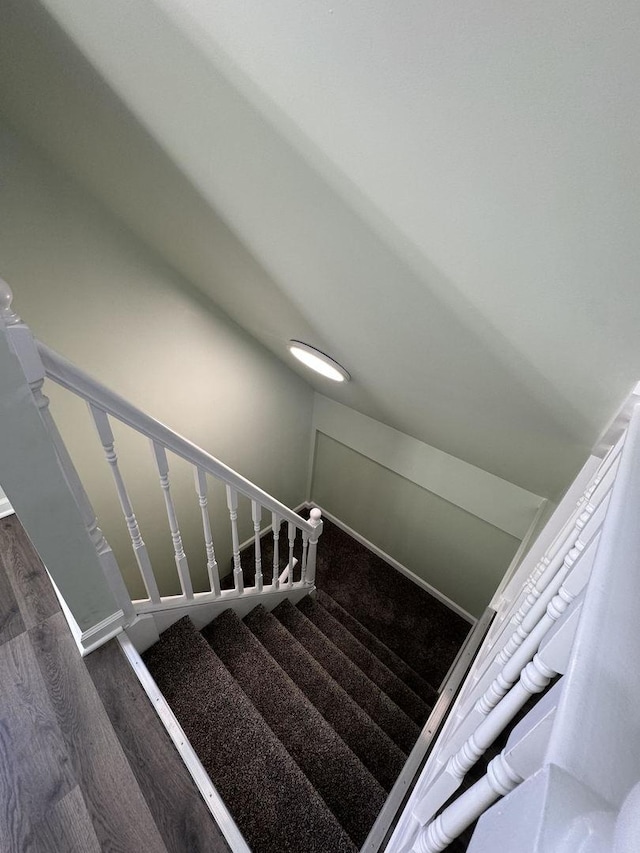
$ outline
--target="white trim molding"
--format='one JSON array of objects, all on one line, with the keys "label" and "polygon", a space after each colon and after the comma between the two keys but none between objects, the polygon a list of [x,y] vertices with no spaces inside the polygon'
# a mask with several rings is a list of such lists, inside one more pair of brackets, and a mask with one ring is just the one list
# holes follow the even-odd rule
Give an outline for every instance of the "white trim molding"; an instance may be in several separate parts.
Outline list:
[{"label": "white trim molding", "polygon": [[233,853],[252,853],[218,792],[175,716],[126,632],[122,632],[118,639],[124,654],[135,673],[188,770],[216,823]]},{"label": "white trim molding", "polygon": [[121,633],[125,622],[125,617],[122,610],[118,610],[86,631],[81,632],[80,639],[81,648],[83,656],[90,653]]},{"label": "white trim molding", "polygon": [[525,536],[544,498],[401,432],[317,393],[314,397],[314,409],[311,440],[310,481],[312,476],[316,433],[320,432],[361,454],[413,483],[520,540]]},{"label": "white trim molding", "polygon": [[82,631],[66,603],[50,573],[47,571],[50,580],[61,607],[64,616],[68,624],[75,642],[82,657],[86,656],[122,632],[125,621],[123,610],[118,610],[86,631]]}]

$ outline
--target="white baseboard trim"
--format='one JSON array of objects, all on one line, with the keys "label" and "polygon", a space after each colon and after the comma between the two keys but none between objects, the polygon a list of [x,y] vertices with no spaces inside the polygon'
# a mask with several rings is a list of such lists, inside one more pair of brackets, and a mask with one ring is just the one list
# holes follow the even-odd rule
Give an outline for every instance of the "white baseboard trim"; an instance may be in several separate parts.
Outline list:
[{"label": "white baseboard trim", "polygon": [[82,657],[86,656],[122,632],[125,619],[123,611],[118,610],[91,628],[83,632],[66,603],[52,577],[47,571],[51,583],[75,642]]},{"label": "white baseboard trim", "polygon": [[187,768],[215,821],[223,834],[233,853],[252,853],[237,826],[176,718],[125,630],[119,635],[118,640],[125,655]]},{"label": "white baseboard trim", "polygon": [[[427,592],[474,626],[478,620],[459,605],[384,551],[336,517],[314,502],[309,501],[302,505],[307,508],[316,507],[321,510],[322,515],[373,553]],[[321,547],[322,538],[320,536],[319,547]]]},{"label": "white baseboard trim", "polygon": [[14,514],[14,510],[9,501],[7,497],[3,497],[0,501],[0,519],[12,514]]},{"label": "white baseboard trim", "polygon": [[82,632],[80,636],[80,642],[83,656],[88,654],[101,646],[122,632],[125,621],[125,617],[122,610],[117,610],[108,617],[86,631]]}]

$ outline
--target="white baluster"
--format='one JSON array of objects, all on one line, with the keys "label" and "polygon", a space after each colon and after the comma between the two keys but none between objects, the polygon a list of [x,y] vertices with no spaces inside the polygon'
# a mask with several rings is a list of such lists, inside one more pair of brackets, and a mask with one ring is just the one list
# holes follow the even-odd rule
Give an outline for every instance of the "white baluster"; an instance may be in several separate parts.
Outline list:
[{"label": "white baluster", "polygon": [[244,592],[244,582],[242,570],[239,546],[239,539],[237,523],[238,496],[236,491],[232,486],[226,485],[227,503],[230,515],[232,535],[232,543],[234,574],[234,585],[237,592],[241,594]]},{"label": "white baluster", "polygon": [[549,602],[558,591],[561,585],[584,550],[599,532],[604,521],[609,502],[610,490],[592,512],[588,513],[585,524],[581,525],[580,536],[565,556],[562,564],[554,574],[539,580],[531,606],[519,621],[518,626],[488,669],[483,672],[479,682],[484,681],[497,669],[503,667],[517,650],[543,616]]},{"label": "white baluster", "polygon": [[534,569],[521,589],[515,596],[512,603],[494,624],[490,632],[491,638],[487,648],[491,648],[504,642],[504,635],[513,624],[517,625],[521,622],[529,608],[534,604],[537,593],[545,579],[553,576],[559,561],[573,545],[574,540],[580,530],[588,521],[588,517],[610,491],[616,476],[625,437],[624,433],[605,457],[592,480],[578,502],[576,508]]},{"label": "white baluster", "polygon": [[588,503],[578,517],[562,548],[538,575],[533,585],[529,584],[529,591],[520,607],[512,619],[512,625],[520,625],[528,613],[535,604],[542,593],[547,587],[563,564],[567,555],[575,546],[580,533],[589,520],[596,508],[594,504]]},{"label": "white baluster", "polygon": [[313,532],[309,535],[309,552],[306,564],[306,570],[303,578],[307,586],[312,586],[315,584],[317,552],[317,543],[323,529],[323,523],[321,519],[321,510],[317,508],[313,508],[310,512],[310,522],[314,528]]},{"label": "white baluster", "polygon": [[473,786],[459,797],[432,822],[421,831],[412,849],[412,853],[437,853],[444,850],[500,797],[505,796],[513,790],[523,781],[523,777],[511,766],[503,751],[490,762],[487,768],[487,774]]},{"label": "white baluster", "polygon": [[301,579],[302,583],[306,585],[307,557],[308,553],[309,535],[310,535],[306,530],[302,530],[302,551],[301,574]]},{"label": "white baluster", "polygon": [[576,599],[588,582],[600,534],[599,530],[572,566],[570,572],[546,607],[545,611],[519,647],[479,698],[469,712],[462,711],[460,723],[454,729],[446,745],[446,753],[450,754],[456,751],[469,735],[504,697],[519,677],[526,664],[531,661],[543,640]]},{"label": "white baluster", "polygon": [[[593,561],[593,543],[598,536],[606,515],[610,497],[610,491],[602,499],[570,551],[566,555],[562,565],[553,577],[546,579],[547,586],[542,592],[538,591],[535,603],[509,637],[500,651],[482,662],[472,685],[467,691],[458,706],[457,717],[467,726],[477,714],[479,706],[472,710],[476,701],[493,684],[496,688],[498,678],[505,686],[504,669],[516,653],[522,659],[519,651],[531,633],[545,616],[549,603],[558,592],[565,581],[574,571],[575,564],[584,562],[585,548],[590,551],[589,560]],[[459,735],[457,727],[450,724],[453,732],[451,739],[456,744]],[[484,701],[481,707],[487,707]]]},{"label": "white baluster", "polygon": [[145,543],[142,538],[136,517],[121,473],[119,468],[117,455],[114,448],[114,438],[107,414],[92,404],[88,405],[114,479],[118,496],[130,537],[134,553],[149,599],[155,603],[159,603],[160,599],[158,588]]},{"label": "white baluster", "polygon": [[573,530],[575,537],[570,537],[566,544],[573,539],[572,546],[567,552],[564,548],[557,553],[526,598],[511,621],[505,623],[494,646],[501,649],[495,657],[488,656],[476,673],[475,682],[486,684],[487,679],[493,678],[496,670],[505,665],[512,655],[520,646],[533,627],[542,616],[546,607],[582,550],[602,524],[608,503],[617,468],[612,465],[598,485],[599,491],[597,503],[588,504],[586,508],[577,518]]},{"label": "white baluster", "polygon": [[503,731],[532,696],[544,690],[552,678],[566,670],[582,607],[582,596],[574,606],[561,615],[547,635],[543,639],[532,661],[525,666],[518,682],[495,706],[452,757],[446,760],[447,744],[441,749],[426,786],[424,797],[414,809],[413,814],[423,824],[430,820],[461,784],[465,775],[478,759]]},{"label": "white baluster", "polygon": [[295,525],[289,521],[288,526],[289,556],[287,580],[287,585],[289,588],[293,585],[294,567],[294,546],[296,531]]},{"label": "white baluster", "polygon": [[218,565],[216,559],[210,521],[208,511],[208,497],[206,473],[200,467],[195,467],[194,471],[195,485],[201,511],[207,563],[207,568],[211,592],[218,596],[221,592]]},{"label": "white baluster", "polygon": [[150,440],[160,476],[160,483],[163,491],[167,514],[174,550],[176,566],[181,587],[185,599],[193,599],[193,589],[187,561],[178,524],[177,517],[170,489],[168,460],[165,448],[156,441]]},{"label": "white baluster", "polygon": [[539,652],[522,672],[518,682],[489,713],[446,764],[431,781],[424,797],[414,811],[415,816],[423,823],[430,819],[460,786],[466,774],[502,732],[532,696],[544,690],[557,672],[547,666]]},{"label": "white baluster", "polygon": [[45,379],[45,372],[32,333],[12,307],[13,294],[8,285],[0,279],[0,316],[6,327],[9,343],[20,362],[41,417],[52,439],[63,473],[80,511],[88,535],[96,550],[103,573],[118,606],[123,612],[126,624],[136,617],[131,599],[114,554],[99,526],[95,511],[64,443],[49,407],[49,400],[42,390]]},{"label": "white baluster", "polygon": [[[414,818],[424,826],[411,848],[413,852],[432,853],[445,849],[460,833],[466,829],[499,797],[505,796],[523,781],[539,770],[546,754],[563,688],[562,681],[553,686],[511,731],[506,745],[500,754],[489,763],[486,775],[458,798],[428,825],[416,808],[413,812]],[[567,642],[571,642],[577,619],[570,625],[565,625],[564,637],[560,637],[555,649],[551,651],[550,658],[565,667],[568,657]]]},{"label": "white baluster", "polygon": [[254,532],[255,564],[255,586],[260,593],[263,588],[263,583],[260,536],[261,506],[257,501],[252,500],[252,517]]},{"label": "white baluster", "polygon": [[276,590],[279,588],[279,543],[281,520],[279,516],[275,513],[272,513],[273,548],[273,585]]}]

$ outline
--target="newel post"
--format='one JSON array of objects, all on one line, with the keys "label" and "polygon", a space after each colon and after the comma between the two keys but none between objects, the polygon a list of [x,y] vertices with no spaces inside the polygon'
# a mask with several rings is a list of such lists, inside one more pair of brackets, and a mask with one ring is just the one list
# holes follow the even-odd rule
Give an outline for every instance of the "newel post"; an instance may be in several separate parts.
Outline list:
[{"label": "newel post", "polygon": [[321,518],[321,510],[317,508],[313,508],[310,512],[309,523],[313,526],[314,530],[309,534],[308,555],[306,565],[305,584],[312,587],[315,583],[316,569],[317,547],[318,540],[323,530],[323,522]]},{"label": "newel post", "polygon": [[0,372],[0,477],[13,505],[79,628],[82,648],[86,651],[123,625],[125,614],[132,615],[132,606],[112,552],[99,527],[92,507],[51,415],[48,398],[42,393],[45,371],[32,332],[12,307],[13,295],[9,286],[0,279],[0,359],[2,366]]}]

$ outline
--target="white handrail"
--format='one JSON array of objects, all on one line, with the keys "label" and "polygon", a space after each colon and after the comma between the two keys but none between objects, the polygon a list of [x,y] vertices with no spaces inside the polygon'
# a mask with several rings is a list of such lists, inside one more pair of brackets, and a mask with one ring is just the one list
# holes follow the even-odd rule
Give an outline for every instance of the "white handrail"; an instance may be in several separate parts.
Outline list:
[{"label": "white handrail", "polygon": [[51,379],[149,438],[156,441],[175,454],[231,486],[238,491],[309,534],[313,534],[316,528],[309,522],[213,456],[151,416],[143,412],[40,341],[35,341],[47,375]]}]

